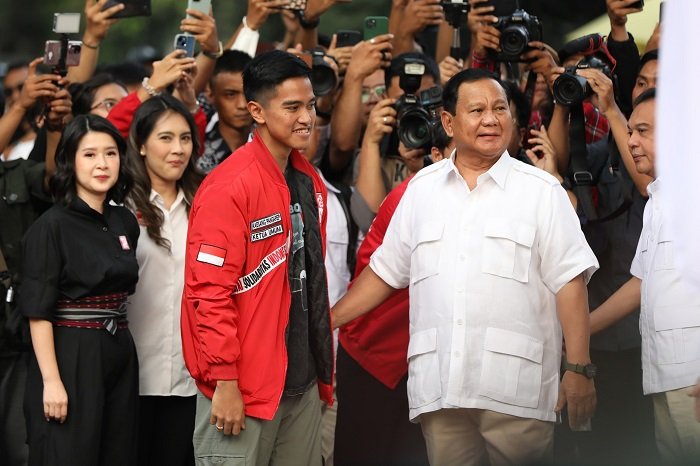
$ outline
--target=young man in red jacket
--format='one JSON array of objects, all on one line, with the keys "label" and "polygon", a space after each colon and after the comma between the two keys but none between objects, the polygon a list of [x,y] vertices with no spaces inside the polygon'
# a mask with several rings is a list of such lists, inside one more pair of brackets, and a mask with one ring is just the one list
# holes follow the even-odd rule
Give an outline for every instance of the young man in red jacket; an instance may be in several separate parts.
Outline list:
[{"label": "young man in red jacket", "polygon": [[326,187],[299,151],[309,144],[315,118],[315,99],[309,78],[310,69],[299,58],[279,50],[257,56],[243,72],[244,90],[250,112],[257,126],[253,140],[234,152],[204,180],[191,207],[187,246],[182,316],[183,353],[188,368],[199,388],[194,439],[195,455],[199,464],[213,464],[225,457],[246,458],[246,464],[321,465],[320,440],[320,398],[330,403],[332,390],[333,352],[327,289],[323,257],[326,219]]}]

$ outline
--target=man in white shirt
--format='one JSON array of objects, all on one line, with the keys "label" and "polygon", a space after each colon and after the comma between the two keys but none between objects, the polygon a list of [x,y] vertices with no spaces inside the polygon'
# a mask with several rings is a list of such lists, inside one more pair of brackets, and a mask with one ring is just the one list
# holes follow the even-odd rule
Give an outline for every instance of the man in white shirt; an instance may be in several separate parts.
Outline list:
[{"label": "man in white shirt", "polygon": [[[410,419],[421,423],[431,465],[476,464],[519,464],[551,460],[555,414],[567,403],[571,426],[581,425],[589,419],[595,407],[594,366],[590,364],[588,311],[585,284],[598,265],[582,233],[576,215],[565,192],[556,179],[541,170],[512,159],[506,150],[514,124],[505,90],[491,73],[473,68],[456,74],[444,88],[442,122],[446,132],[457,144],[452,156],[419,172],[408,186],[388,229],[385,240],[347,295],[333,308],[334,325],[339,326],[378,305],[396,288],[410,287],[410,325],[408,398]],[[565,338],[568,365],[559,390],[562,331]]]},{"label": "man in white shirt", "polygon": [[657,448],[665,463],[678,464],[700,460],[700,426],[693,417],[693,387],[700,372],[700,293],[687,282],[677,265],[669,226],[661,197],[663,192],[655,169],[655,89],[649,89],[638,97],[628,124],[630,133],[628,145],[638,171],[655,179],[647,188],[649,199],[645,207],[642,232],[631,268],[632,278],[591,314],[591,332],[597,332],[611,325],[630,313],[641,304],[640,325],[642,345],[643,392],[653,396]]}]

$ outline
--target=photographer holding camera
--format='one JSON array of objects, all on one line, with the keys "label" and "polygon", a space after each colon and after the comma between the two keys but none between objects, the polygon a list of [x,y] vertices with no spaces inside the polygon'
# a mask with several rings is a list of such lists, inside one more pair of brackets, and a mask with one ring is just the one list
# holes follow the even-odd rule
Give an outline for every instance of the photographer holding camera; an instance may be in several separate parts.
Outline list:
[{"label": "photographer holding camera", "polygon": [[[433,59],[423,54],[414,52],[403,54],[392,60],[391,65],[385,72],[385,82],[387,98],[379,101],[370,113],[367,126],[358,157],[355,175],[356,190],[352,198],[352,214],[361,230],[367,231],[381,203],[388,193],[410,174],[414,174],[424,166],[424,156],[428,154],[430,147],[411,147],[408,139],[398,140],[402,122],[398,118],[399,114],[411,108],[426,110],[427,116],[434,112],[435,103],[430,103],[428,107],[434,107],[429,111],[422,107],[424,102],[420,97],[420,93],[434,88],[440,79],[439,68]],[[425,119],[413,126],[409,122],[408,131],[423,135],[430,134],[426,124],[430,121]],[[410,82],[410,88],[400,83]],[[410,100],[402,99],[405,94]]]}]

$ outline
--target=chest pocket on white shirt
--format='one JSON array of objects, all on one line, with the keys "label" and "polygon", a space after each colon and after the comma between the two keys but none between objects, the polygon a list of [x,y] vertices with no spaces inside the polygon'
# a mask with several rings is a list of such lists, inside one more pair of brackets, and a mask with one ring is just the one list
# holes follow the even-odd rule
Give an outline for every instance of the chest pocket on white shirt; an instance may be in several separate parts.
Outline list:
[{"label": "chest pocket on white shirt", "polygon": [[491,327],[487,329],[485,336],[481,375],[478,394],[505,403],[522,407],[537,408],[539,402],[542,374],[543,343],[529,336],[506,330]]},{"label": "chest pocket on white shirt", "polygon": [[655,361],[659,364],[678,364],[700,359],[700,303],[688,303],[685,305],[661,306],[654,311],[654,326],[656,331],[655,340],[657,353]]},{"label": "chest pocket on white shirt", "polygon": [[533,226],[521,223],[516,223],[512,220],[505,218],[491,218],[486,220],[484,227],[484,237],[482,255],[482,272],[527,283],[528,279],[531,256],[531,248],[533,244],[536,230]]},{"label": "chest pocket on white shirt", "polygon": [[419,331],[410,336],[407,357],[409,364],[407,391],[410,408],[415,409],[426,405],[440,398],[441,394],[441,386],[439,362],[437,351],[437,329],[432,328],[425,330]]},{"label": "chest pocket on white shirt", "polygon": [[411,255],[411,264],[410,279],[412,285],[422,280],[439,272],[441,245],[441,240],[443,233],[444,223],[427,222],[420,225],[416,232],[416,242]]},{"label": "chest pocket on white shirt", "polygon": [[654,270],[666,270],[674,268],[674,257],[673,244],[671,240],[671,235],[668,228],[662,224],[659,232],[658,243],[655,254],[654,261]]}]

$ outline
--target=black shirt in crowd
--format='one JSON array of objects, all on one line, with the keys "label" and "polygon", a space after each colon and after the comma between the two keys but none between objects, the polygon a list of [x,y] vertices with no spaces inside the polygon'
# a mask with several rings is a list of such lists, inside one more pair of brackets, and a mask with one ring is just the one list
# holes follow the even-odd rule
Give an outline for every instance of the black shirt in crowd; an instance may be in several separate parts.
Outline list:
[{"label": "black shirt in crowd", "polygon": [[37,220],[28,231],[22,242],[22,259],[19,309],[26,317],[52,320],[58,298],[76,299],[122,292],[133,293],[138,279],[138,266],[135,254],[139,233],[138,223],[131,212],[120,206],[104,205],[104,215],[92,209],[81,199],[77,198],[68,205],[56,204]]}]

